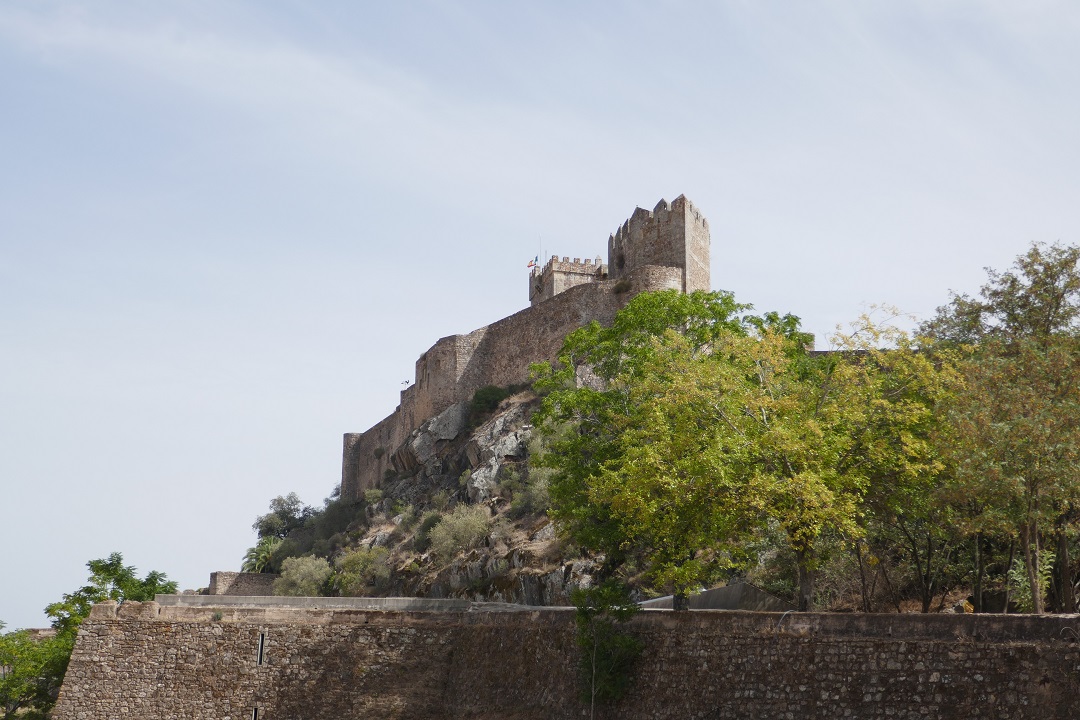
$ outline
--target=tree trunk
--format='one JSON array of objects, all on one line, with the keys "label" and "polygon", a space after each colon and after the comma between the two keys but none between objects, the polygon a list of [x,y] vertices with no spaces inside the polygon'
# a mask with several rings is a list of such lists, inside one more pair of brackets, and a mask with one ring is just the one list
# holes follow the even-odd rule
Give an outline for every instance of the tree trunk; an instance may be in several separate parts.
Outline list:
[{"label": "tree trunk", "polygon": [[859,566],[860,581],[861,585],[862,607],[864,613],[870,613],[870,605],[868,593],[865,565],[863,557],[861,541],[856,541],[855,546],[856,554]]},{"label": "tree trunk", "polygon": [[813,605],[814,571],[810,566],[812,559],[812,551],[796,551],[796,555],[798,568],[798,578],[799,584],[797,602],[797,610],[803,612],[807,612],[811,610]]},{"label": "tree trunk", "polygon": [[1057,535],[1057,551],[1056,555],[1058,582],[1060,589],[1060,612],[1070,614],[1077,612],[1077,607],[1071,570],[1068,537],[1062,528]]},{"label": "tree trunk", "polygon": [[688,594],[684,591],[676,591],[673,596],[672,606],[674,611],[689,611],[689,601]]},{"label": "tree trunk", "polygon": [[976,574],[973,595],[974,612],[979,613],[983,612],[983,602],[982,598],[983,586],[983,558],[981,550],[981,533],[976,533],[975,538],[975,570]]},{"label": "tree trunk", "polygon": [[[1003,614],[1007,614],[1009,610],[1009,606],[1011,595],[1011,582],[1006,582],[1005,587],[1005,596],[1004,601]],[[1011,570],[1015,557],[1015,539],[1010,543],[1009,558],[1006,567],[1006,575],[1008,578],[1008,574]]]},{"label": "tree trunk", "polygon": [[1039,557],[1038,538],[1033,532],[1032,523],[1026,523],[1021,534],[1022,549],[1027,573],[1032,604],[1032,613],[1037,614],[1043,614],[1042,592],[1039,582]]}]

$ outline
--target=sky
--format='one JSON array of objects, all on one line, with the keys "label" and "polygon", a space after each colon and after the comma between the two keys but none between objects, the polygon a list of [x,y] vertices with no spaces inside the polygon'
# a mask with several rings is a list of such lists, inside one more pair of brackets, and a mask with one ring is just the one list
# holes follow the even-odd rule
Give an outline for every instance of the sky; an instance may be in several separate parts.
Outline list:
[{"label": "sky", "polygon": [[684,193],[710,221],[713,284],[758,309],[795,313],[819,339],[879,302],[925,319],[954,292],[977,292],[988,267],[1004,269],[1033,242],[1080,242],[1080,3],[1006,0],[618,2],[191,0],[166,3],[3,0],[0,13],[0,619],[11,628],[45,626],[44,606],[85,583],[87,561],[117,551],[142,574],[160,569],[186,589],[205,587],[212,570],[235,570],[256,538],[250,526],[272,497],[293,491],[318,506],[340,481],[342,433],[362,431],[392,412],[419,355],[441,337],[481,327],[528,305],[526,264],[536,255],[604,256],[608,236],[635,210]]}]

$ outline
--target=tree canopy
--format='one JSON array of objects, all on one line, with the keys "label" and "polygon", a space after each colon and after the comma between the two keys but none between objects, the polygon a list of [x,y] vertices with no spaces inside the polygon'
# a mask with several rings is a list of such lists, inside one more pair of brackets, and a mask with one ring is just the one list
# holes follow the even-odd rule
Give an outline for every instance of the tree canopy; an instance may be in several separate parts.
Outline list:
[{"label": "tree canopy", "polygon": [[107,600],[115,600],[119,602],[152,600],[156,594],[169,594],[177,592],[177,582],[167,580],[164,573],[151,570],[144,579],[137,578],[135,567],[124,565],[122,555],[116,552],[103,559],[90,560],[87,564],[90,574],[87,584],[73,592],[64,594],[61,600],[46,607],[46,614],[52,618],[52,633],[35,636],[24,630],[0,635],[0,703],[5,717],[30,720],[45,718],[56,700],[74,644],[79,625],[88,616],[93,604]]},{"label": "tree canopy", "polygon": [[[837,336],[838,352],[813,354],[795,316],[772,313],[754,317],[728,293],[658,293],[639,295],[619,313],[610,329],[593,325],[570,335],[554,368],[537,367],[538,387],[547,393],[536,422],[552,439],[540,463],[556,471],[551,483],[552,514],[578,543],[605,554],[609,567],[634,565],[654,587],[674,591],[679,606],[686,594],[747,562],[747,540],[770,525],[781,529],[798,564],[800,608],[810,608],[821,540],[830,534],[852,538],[861,534],[861,503],[872,478],[886,473],[913,474],[930,462],[916,431],[932,410],[916,389],[930,390],[937,367],[928,359],[915,356],[908,336],[865,320],[850,334]],[[881,343],[903,348],[902,356],[879,349]]]}]

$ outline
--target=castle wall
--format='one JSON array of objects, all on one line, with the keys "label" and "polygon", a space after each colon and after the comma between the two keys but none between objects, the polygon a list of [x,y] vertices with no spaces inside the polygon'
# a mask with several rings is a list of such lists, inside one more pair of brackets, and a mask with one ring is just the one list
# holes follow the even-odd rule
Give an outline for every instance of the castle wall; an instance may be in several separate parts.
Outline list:
[{"label": "castle wall", "polygon": [[376,487],[391,466],[390,456],[422,423],[457,402],[469,401],[477,390],[487,385],[504,386],[527,383],[531,363],[555,360],[567,333],[595,320],[603,324],[610,323],[619,309],[640,292],[665,289],[682,289],[682,269],[671,267],[646,266],[623,278],[624,286],[613,280],[595,282],[573,287],[536,306],[528,308],[471,333],[443,338],[418,360],[416,382],[401,395],[401,404],[392,414],[365,433],[344,435],[341,497],[358,499],[365,489]]},{"label": "castle wall", "polygon": [[683,195],[670,203],[662,200],[651,213],[639,208],[609,240],[609,265],[596,261],[553,257],[540,272],[530,274],[530,307],[474,332],[442,338],[417,360],[414,383],[403,391],[397,410],[365,433],[344,435],[341,497],[358,499],[364,490],[376,486],[391,467],[391,456],[423,422],[456,403],[470,400],[477,389],[488,385],[505,386],[528,382],[530,364],[554,360],[567,333],[594,320],[606,325],[636,293],[671,288],[685,292],[709,289],[709,234],[706,220]]},{"label": "castle wall", "polygon": [[564,256],[560,262],[558,256],[553,256],[542,269],[534,269],[529,275],[529,296],[532,307],[572,287],[605,279],[607,275],[607,266],[601,263],[600,258],[585,259],[583,263],[579,257],[572,260]]},{"label": "castle wall", "polygon": [[[98,606],[82,626],[54,715],[55,720],[135,717],[248,720],[257,707],[260,720],[351,720],[355,718],[518,720],[580,717],[588,711],[578,698],[573,610],[398,612],[363,609],[305,609],[285,607],[163,607],[153,603]],[[628,626],[646,644],[627,695],[617,706],[599,710],[603,718],[935,718],[1074,718],[1080,693],[1080,655],[1075,616],[897,615],[643,611]]]}]

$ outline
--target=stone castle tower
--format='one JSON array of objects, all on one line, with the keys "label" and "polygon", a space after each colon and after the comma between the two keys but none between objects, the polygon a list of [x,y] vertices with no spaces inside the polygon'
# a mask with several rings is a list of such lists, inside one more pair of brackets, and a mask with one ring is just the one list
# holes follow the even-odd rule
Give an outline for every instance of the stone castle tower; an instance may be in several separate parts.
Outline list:
[{"label": "stone castle tower", "polygon": [[[608,238],[608,262],[553,257],[541,268],[534,268],[528,279],[530,307],[471,333],[442,338],[416,361],[415,382],[402,392],[399,406],[392,414],[364,433],[349,433],[344,436],[341,497],[358,499],[365,489],[375,487],[387,471],[406,472],[413,468],[405,442],[420,425],[444,413],[459,417],[477,389],[489,385],[506,386],[528,382],[529,364],[555,359],[567,333],[594,320],[607,324],[636,293],[670,288],[685,292],[710,290],[710,239],[707,221],[688,199],[681,195],[672,202],[661,200],[652,211],[639,208]],[[459,423],[446,420],[448,435]]]}]

